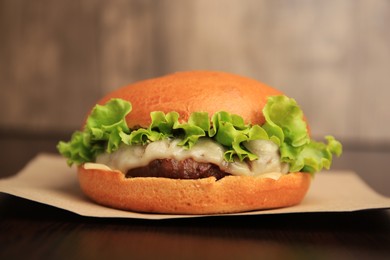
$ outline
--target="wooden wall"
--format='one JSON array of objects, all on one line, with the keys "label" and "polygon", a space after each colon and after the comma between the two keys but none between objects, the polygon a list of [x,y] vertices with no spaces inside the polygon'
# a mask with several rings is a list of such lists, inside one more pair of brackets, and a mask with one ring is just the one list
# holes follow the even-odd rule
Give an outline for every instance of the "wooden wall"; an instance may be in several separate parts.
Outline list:
[{"label": "wooden wall", "polygon": [[255,78],[280,89],[297,99],[305,111],[315,136],[331,133],[350,143],[380,144],[390,144],[390,119],[388,110],[390,94],[390,1],[385,0],[212,0],[183,1],[179,0],[116,0],[108,1],[80,0],[76,1],[46,0],[0,0],[0,130],[24,129],[35,132],[69,132],[80,126],[86,112],[96,100],[110,90],[131,82],[176,71],[198,69],[224,70]]}]

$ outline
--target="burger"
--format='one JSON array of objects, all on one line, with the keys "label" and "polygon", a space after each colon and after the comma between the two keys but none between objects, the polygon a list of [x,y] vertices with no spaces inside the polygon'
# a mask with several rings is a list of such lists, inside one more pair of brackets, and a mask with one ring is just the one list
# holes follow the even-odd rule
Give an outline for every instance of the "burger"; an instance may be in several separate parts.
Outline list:
[{"label": "burger", "polygon": [[293,206],[301,202],[308,190],[314,174],[331,166],[333,156],[341,154],[343,145],[332,136],[326,136],[323,141],[312,140],[306,118],[295,100],[288,97],[278,90],[252,79],[228,73],[211,71],[191,71],[176,73],[127,85],[106,95],[89,112],[82,130],[75,131],[68,142],[60,141],[57,148],[71,166],[76,164],[80,187],[87,197],[99,204],[118,209],[139,212],[177,214],[211,214],[241,212]]}]

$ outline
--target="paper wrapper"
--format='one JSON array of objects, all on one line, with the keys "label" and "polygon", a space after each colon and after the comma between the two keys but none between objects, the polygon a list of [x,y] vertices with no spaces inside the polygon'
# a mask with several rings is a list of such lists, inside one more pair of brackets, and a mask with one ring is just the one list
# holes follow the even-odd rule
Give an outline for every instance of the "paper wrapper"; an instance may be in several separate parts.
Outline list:
[{"label": "paper wrapper", "polygon": [[[88,199],[82,192],[78,185],[76,169],[68,167],[64,159],[56,155],[44,154],[40,154],[30,162],[27,165],[23,170],[13,177],[5,179],[0,179],[0,192],[6,193],[73,212],[83,216],[107,218],[123,218],[156,219],[183,218],[206,216],[204,215],[186,215],[152,214],[140,213],[118,210],[98,205]],[[296,206],[277,209],[247,212],[243,213],[212,215],[214,216],[237,215],[252,215],[292,213],[325,212],[347,212],[371,209],[381,209],[390,208],[390,198],[385,197],[378,194],[365,184],[355,173],[346,171],[338,171],[336,172],[325,172],[316,174],[309,191],[302,203]]]}]

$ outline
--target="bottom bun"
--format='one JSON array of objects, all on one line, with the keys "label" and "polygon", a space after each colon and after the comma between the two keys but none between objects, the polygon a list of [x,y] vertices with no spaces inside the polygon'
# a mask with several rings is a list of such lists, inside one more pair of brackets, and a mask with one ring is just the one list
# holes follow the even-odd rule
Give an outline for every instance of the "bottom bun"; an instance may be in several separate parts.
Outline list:
[{"label": "bottom bun", "polygon": [[78,169],[78,177],[82,191],[90,198],[99,204],[119,209],[139,212],[185,214],[204,214],[231,213],[267,209],[285,207],[299,204],[304,197],[310,185],[311,177],[306,173],[290,173],[281,177],[277,180],[272,179],[246,176],[227,176],[217,181],[214,177],[191,180],[184,180],[164,178],[146,177],[126,178],[122,172],[97,169],[86,169],[81,165]]}]

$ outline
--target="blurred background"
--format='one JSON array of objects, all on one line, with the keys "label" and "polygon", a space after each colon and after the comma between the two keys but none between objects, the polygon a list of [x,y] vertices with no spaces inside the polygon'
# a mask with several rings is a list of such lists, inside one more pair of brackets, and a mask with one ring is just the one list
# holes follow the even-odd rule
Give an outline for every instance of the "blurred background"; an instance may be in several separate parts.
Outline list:
[{"label": "blurred background", "polygon": [[52,0],[0,0],[0,132],[4,135],[20,134],[55,135],[65,135],[80,127],[86,112],[105,93],[128,83],[177,71],[200,69],[227,71],[254,78],[280,89],[297,100],[306,113],[315,139],[331,133],[343,141],[346,148],[367,147],[371,149],[390,149],[390,120],[388,111],[390,94],[390,0],[212,0],[183,1],[179,0],[109,0],[105,1],[85,0],[72,1]]}]

